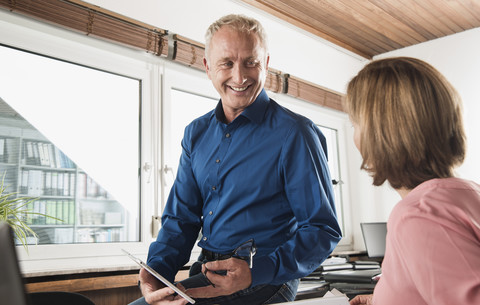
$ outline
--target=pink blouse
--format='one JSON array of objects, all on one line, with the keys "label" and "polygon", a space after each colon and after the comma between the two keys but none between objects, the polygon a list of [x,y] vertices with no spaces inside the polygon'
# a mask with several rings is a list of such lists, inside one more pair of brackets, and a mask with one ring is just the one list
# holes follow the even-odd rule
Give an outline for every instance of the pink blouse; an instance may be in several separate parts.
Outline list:
[{"label": "pink blouse", "polygon": [[423,183],[413,190],[395,206],[388,220],[386,252],[382,267],[382,276],[374,291],[373,305],[414,305],[418,304],[447,305],[480,304],[480,185],[473,182],[457,178],[447,179],[434,179]]}]

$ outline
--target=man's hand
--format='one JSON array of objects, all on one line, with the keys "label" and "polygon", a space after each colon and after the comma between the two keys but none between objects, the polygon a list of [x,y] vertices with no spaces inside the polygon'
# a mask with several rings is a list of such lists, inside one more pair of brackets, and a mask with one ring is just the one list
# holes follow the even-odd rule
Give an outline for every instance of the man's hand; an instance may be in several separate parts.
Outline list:
[{"label": "man's hand", "polygon": [[155,305],[184,305],[188,303],[188,301],[178,295],[174,296],[174,292],[171,288],[167,287],[144,269],[142,268],[139,275],[140,283],[140,287],[145,300],[148,304]]},{"label": "man's hand", "polygon": [[369,295],[358,295],[355,297],[350,301],[350,305],[372,305],[372,299],[373,295],[371,294]]},{"label": "man's hand", "polygon": [[[208,262],[202,266],[202,271],[215,286],[216,287],[211,286],[188,289],[187,293],[194,298],[208,298],[232,294],[233,293],[248,288],[252,283],[251,274],[248,263],[243,260],[235,258],[230,258],[230,259]],[[225,269],[228,273],[225,275],[220,275],[213,272],[214,271],[220,271]]]}]

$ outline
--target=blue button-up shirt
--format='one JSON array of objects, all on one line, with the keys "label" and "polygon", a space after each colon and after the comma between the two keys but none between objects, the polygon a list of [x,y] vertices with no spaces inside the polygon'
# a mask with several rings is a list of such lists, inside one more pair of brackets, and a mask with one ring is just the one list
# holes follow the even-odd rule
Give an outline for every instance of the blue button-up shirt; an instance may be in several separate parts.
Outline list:
[{"label": "blue button-up shirt", "polygon": [[189,259],[191,250],[201,230],[202,236],[198,246],[217,253],[229,253],[239,245],[253,237],[258,249],[253,261],[252,286],[260,284],[279,284],[308,275],[331,253],[342,236],[336,217],[333,191],[327,163],[325,137],[311,120],[292,112],[272,101],[263,90],[255,101],[229,124],[225,124],[223,108],[220,100],[215,110],[195,120],[186,127],[182,144],[183,149],[176,178],[167,202],[162,218],[162,226],[156,241],[150,245],[148,264],[158,271],[168,279],[173,280],[176,273]]}]

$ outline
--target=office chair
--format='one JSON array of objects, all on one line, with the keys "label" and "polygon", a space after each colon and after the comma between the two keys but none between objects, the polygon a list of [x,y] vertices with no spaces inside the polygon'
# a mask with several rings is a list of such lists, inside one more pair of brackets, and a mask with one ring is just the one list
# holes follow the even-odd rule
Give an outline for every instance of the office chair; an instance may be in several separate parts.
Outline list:
[{"label": "office chair", "polygon": [[69,292],[37,292],[33,293],[29,293],[28,296],[31,305],[67,305],[65,304],[72,305],[96,305],[92,301],[85,296],[77,293]]}]

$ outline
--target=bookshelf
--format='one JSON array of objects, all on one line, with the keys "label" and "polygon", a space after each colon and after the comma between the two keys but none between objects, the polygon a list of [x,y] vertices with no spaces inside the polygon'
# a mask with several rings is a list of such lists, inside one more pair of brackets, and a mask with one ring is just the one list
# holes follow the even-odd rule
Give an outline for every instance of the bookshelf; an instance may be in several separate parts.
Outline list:
[{"label": "bookshelf", "polygon": [[0,121],[0,173],[4,178],[4,184],[9,192],[22,197],[33,197],[37,199],[28,205],[29,210],[58,218],[56,219],[34,215],[28,215],[27,224],[38,234],[38,240],[31,237],[28,243],[49,244],[56,244],[127,241],[128,214],[120,203],[90,176],[80,168],[57,147],[26,121],[22,118],[2,117]]}]

